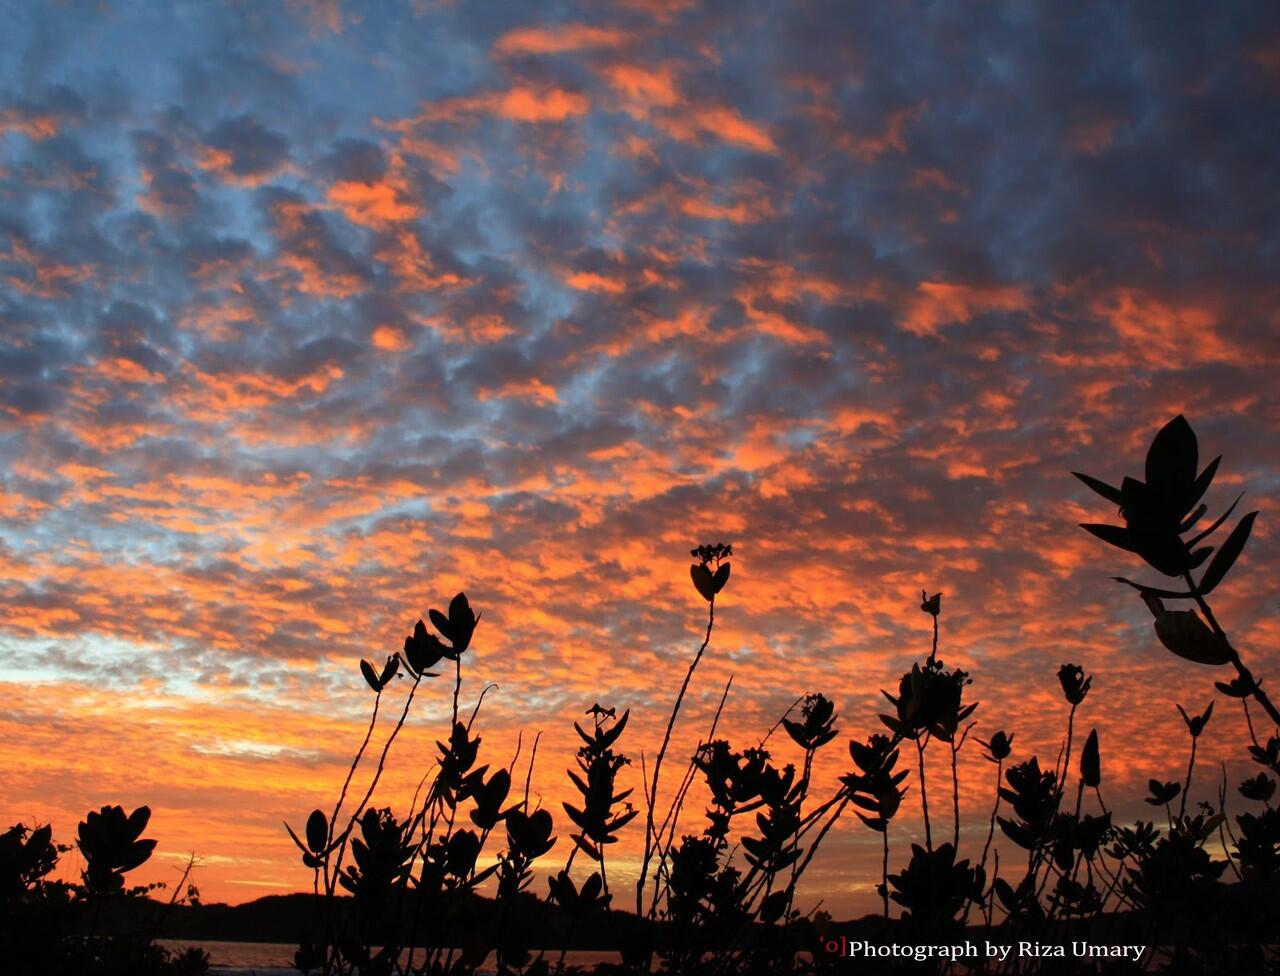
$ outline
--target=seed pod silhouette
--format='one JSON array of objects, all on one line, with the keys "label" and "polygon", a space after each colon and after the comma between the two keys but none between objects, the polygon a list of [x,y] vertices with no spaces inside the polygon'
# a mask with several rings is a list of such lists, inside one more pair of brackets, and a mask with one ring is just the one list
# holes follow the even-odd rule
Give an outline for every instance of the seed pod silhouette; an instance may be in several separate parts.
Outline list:
[{"label": "seed pod silhouette", "polygon": [[1080,772],[1081,780],[1087,788],[1098,788],[1101,780],[1099,746],[1097,730],[1092,729],[1081,754],[1080,765]]}]

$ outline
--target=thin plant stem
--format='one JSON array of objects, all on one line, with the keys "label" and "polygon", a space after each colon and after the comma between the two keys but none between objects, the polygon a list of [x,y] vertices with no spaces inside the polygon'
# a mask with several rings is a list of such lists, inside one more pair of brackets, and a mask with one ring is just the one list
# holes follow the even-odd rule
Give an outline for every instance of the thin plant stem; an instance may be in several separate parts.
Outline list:
[{"label": "thin plant stem", "polygon": [[1183,788],[1178,817],[1180,821],[1184,817],[1195,762],[1198,740],[1198,736],[1192,736],[1192,743],[1186,777],[1185,784]]},{"label": "thin plant stem", "polygon": [[929,853],[933,851],[932,843],[931,826],[927,796],[925,762],[925,748],[922,740],[918,735],[916,742],[918,754],[919,772],[923,815],[926,834],[926,846]]},{"label": "thin plant stem", "polygon": [[1251,741],[1255,747],[1261,748],[1260,744],[1255,732],[1248,704],[1248,699],[1246,698],[1241,700],[1248,729]]},{"label": "thin plant stem", "polygon": [[708,621],[704,639],[687,671],[667,724],[662,745],[655,759],[652,779],[649,785],[646,824],[645,847],[636,889],[636,914],[642,913],[643,893],[654,848],[655,838],[654,814],[656,805],[661,765],[668,747],[675,722],[693,675],[710,641],[714,624],[714,595],[708,602]]},{"label": "thin plant stem", "polygon": [[881,893],[883,901],[884,918],[888,921],[890,912],[888,886],[889,847],[888,830],[889,824],[887,822],[882,833],[883,842],[882,875]]},{"label": "thin plant stem", "polygon": [[1065,789],[1065,784],[1070,765],[1070,759],[1073,741],[1074,723],[1074,718],[1078,705],[1073,703],[1069,712],[1067,736],[1060,770],[1058,774],[1058,784],[1057,795],[1060,802]]},{"label": "thin plant stem", "polygon": [[[343,838],[347,836],[372,796],[383,772],[387,756],[394,742],[404,725],[414,697],[421,681],[420,673],[412,685],[396,725],[390,734],[381,752],[375,774],[363,798],[351,816],[347,825],[343,832]],[[347,845],[343,840],[338,849],[338,859],[333,873],[335,877],[340,873]]]},{"label": "thin plant stem", "polygon": [[791,712],[803,701],[805,696],[801,695],[793,702],[778,720],[758,742],[757,747],[761,749],[765,746],[777,729],[781,727],[784,721]]},{"label": "thin plant stem", "polygon": [[1262,689],[1242,660],[1238,652],[1230,643],[1225,633],[1219,625],[1212,611],[1199,588],[1188,569],[1183,575],[1191,594],[1214,633],[1219,637],[1229,654],[1230,663],[1234,666],[1239,677],[1252,688],[1252,695],[1264,709],[1275,725],[1280,726],[1280,712]]},{"label": "thin plant stem", "polygon": [[460,653],[455,658],[456,678],[453,693],[452,712],[451,733],[458,720],[459,702],[459,698],[461,682],[461,670]]},{"label": "thin plant stem", "polygon": [[[692,756],[680,789],[663,825],[658,831],[660,841],[662,833],[666,831],[666,839],[658,848],[658,864],[655,870],[655,884],[648,917],[655,917],[658,904],[661,896],[669,886],[667,882],[659,883],[659,878],[666,877],[666,861],[674,840],[683,806],[696,775],[696,766]],[[732,674],[727,682],[705,741],[709,743],[713,740],[734,678]]]},{"label": "thin plant stem", "polygon": [[[790,880],[791,897],[794,898],[794,887],[815,855],[823,839],[840,817],[849,801],[847,793],[841,800],[832,816],[824,825],[811,845],[803,860],[799,863],[798,868],[794,871]],[[787,905],[790,909],[790,898]]]},{"label": "thin plant stem", "polygon": [[980,861],[980,870],[984,869],[994,836],[995,825],[1001,800],[1000,789],[1002,778],[1003,760],[997,761],[995,800],[989,822],[989,832],[982,853]]},{"label": "thin plant stem", "polygon": [[958,854],[959,849],[960,829],[959,789],[957,759],[959,750],[953,742],[951,746],[951,766],[953,786],[953,815],[954,819],[953,840],[953,847]]},{"label": "thin plant stem", "polygon": [[[1226,819],[1227,775],[1225,761],[1222,761],[1222,779],[1219,791],[1219,812],[1222,816],[1218,829],[1219,838],[1231,869],[1238,881],[1243,881],[1242,875],[1235,862],[1228,847],[1224,826]],[[1271,804],[1267,803],[1267,807],[1269,810]]]},{"label": "thin plant stem", "polygon": [[527,811],[531,780],[538,747],[542,732],[540,729],[536,734],[531,751],[526,777],[524,791],[524,808]]},{"label": "thin plant stem", "polygon": [[[339,814],[346,797],[351,781],[367,747],[375,727],[379,709],[382,688],[377,690],[369,724],[364,739],[351,764],[341,789],[339,797],[329,821],[329,827],[326,842],[326,851],[333,842],[333,837]],[[325,880],[327,893],[332,892],[331,883],[329,877],[326,858]]]}]

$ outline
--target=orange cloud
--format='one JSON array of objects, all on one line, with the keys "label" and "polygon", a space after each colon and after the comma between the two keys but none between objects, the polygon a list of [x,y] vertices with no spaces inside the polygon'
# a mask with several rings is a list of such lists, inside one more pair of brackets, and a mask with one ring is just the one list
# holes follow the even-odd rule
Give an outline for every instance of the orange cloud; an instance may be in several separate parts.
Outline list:
[{"label": "orange cloud", "polygon": [[[397,145],[400,152],[407,156],[414,156],[428,161],[441,174],[447,176],[458,172],[460,165],[460,157],[457,151],[435,141],[403,132]],[[384,126],[389,128],[399,126],[399,122]]]},{"label": "orange cloud", "polygon": [[586,114],[591,108],[590,100],[582,93],[552,86],[537,86],[520,84],[503,91],[441,100],[425,104],[416,118],[416,123],[451,122],[463,121],[476,114],[491,115],[515,121],[532,123],[563,122],[570,118]]},{"label": "orange cloud", "polygon": [[500,56],[557,54],[592,48],[609,48],[618,47],[626,41],[627,35],[620,30],[581,24],[567,24],[544,28],[517,28],[503,35],[494,43],[493,51]]},{"label": "orange cloud", "polygon": [[1094,297],[1090,303],[1090,312],[1110,324],[1118,337],[1125,341],[1129,354],[1154,367],[1163,368],[1181,362],[1216,362],[1243,365],[1257,361],[1256,354],[1245,350],[1219,332],[1217,316],[1209,307],[1188,302],[1165,301],[1136,288],[1118,288]]},{"label": "orange cloud", "polygon": [[627,287],[625,281],[592,272],[576,271],[565,274],[564,281],[568,286],[577,290],[615,294],[623,293]]},{"label": "orange cloud", "polygon": [[0,133],[14,131],[37,141],[47,140],[58,133],[58,119],[53,114],[24,112],[16,108],[11,107],[0,111]]},{"label": "orange cloud", "polygon": [[98,362],[95,372],[100,378],[113,382],[135,384],[155,384],[164,383],[166,379],[163,374],[150,371],[133,360],[123,357],[115,357]]},{"label": "orange cloud", "polygon": [[590,108],[590,103],[586,96],[579,93],[555,88],[540,89],[517,87],[501,94],[496,101],[495,113],[503,117],[524,122],[560,122],[570,117],[585,114]]},{"label": "orange cloud", "polygon": [[279,277],[291,288],[310,297],[348,298],[364,290],[364,282],[357,275],[325,270],[311,255],[286,253],[279,256],[278,263],[287,273]]},{"label": "orange cloud", "polygon": [[891,150],[902,153],[906,151],[905,130],[908,123],[917,120],[923,112],[923,107],[900,108],[890,113],[885,129],[879,133],[867,136],[847,136],[843,141],[844,147],[855,156],[864,161],[872,160],[882,154]]},{"label": "orange cloud", "polygon": [[216,174],[221,180],[229,184],[245,188],[255,188],[267,184],[286,168],[287,164],[271,169],[246,173],[236,171],[234,167],[236,162],[234,154],[227,150],[212,146],[198,146],[194,151],[194,159],[196,166],[202,170]]},{"label": "orange cloud", "polygon": [[373,183],[358,181],[339,181],[328,188],[327,195],[329,201],[340,209],[347,218],[354,223],[375,228],[383,228],[393,224],[411,221],[421,216],[421,209],[415,204],[403,199],[406,188],[401,180],[391,179]]},{"label": "orange cloud", "polygon": [[495,388],[478,388],[476,397],[482,401],[510,398],[527,399],[539,405],[546,405],[560,401],[555,387],[541,380],[534,378],[527,380],[510,382]]},{"label": "orange cloud", "polygon": [[645,118],[653,107],[665,108],[674,105],[680,97],[673,68],[669,66],[654,68],[625,63],[607,65],[602,72],[609,84],[624,97],[627,110],[637,117]]},{"label": "orange cloud", "polygon": [[398,281],[399,290],[405,292],[429,292],[466,286],[471,282],[454,271],[444,272],[438,271],[430,254],[423,246],[417,234],[411,228],[399,228],[395,235],[376,255],[377,259],[389,268]]},{"label": "orange cloud", "polygon": [[204,419],[211,419],[210,410],[215,415],[228,411],[258,409],[278,400],[292,398],[303,394],[322,395],[332,383],[342,378],[345,372],[335,363],[328,363],[292,381],[261,373],[242,372],[212,373],[193,370],[193,377],[198,383],[181,399],[194,414]]},{"label": "orange cloud", "polygon": [[754,223],[769,219],[775,212],[768,198],[763,196],[740,200],[732,204],[721,204],[696,196],[688,196],[680,199],[679,210],[685,215],[702,219],[723,220],[739,224]]},{"label": "orange cloud", "polygon": [[20,293],[43,299],[54,299],[68,296],[70,286],[90,281],[94,275],[94,268],[89,264],[70,265],[26,245],[21,241],[14,238],[8,251],[0,254],[0,262],[17,266],[18,272],[7,274],[4,279],[6,283]]},{"label": "orange cloud", "polygon": [[376,327],[371,336],[371,341],[374,347],[381,351],[388,352],[400,352],[410,348],[410,342],[402,330],[388,325],[383,324]]},{"label": "orange cloud", "polygon": [[734,145],[764,153],[774,153],[778,149],[772,137],[764,127],[748,121],[736,109],[727,106],[713,105],[709,106],[694,106],[682,111],[677,110],[663,116],[656,124],[671,137],[684,141],[697,142],[708,135]]},{"label": "orange cloud", "polygon": [[976,286],[936,281],[926,281],[919,284],[915,294],[907,303],[900,320],[902,329],[917,335],[937,335],[942,327],[967,322],[979,315],[994,311],[1019,311],[1028,308],[1028,300],[1022,288],[1017,286]]}]

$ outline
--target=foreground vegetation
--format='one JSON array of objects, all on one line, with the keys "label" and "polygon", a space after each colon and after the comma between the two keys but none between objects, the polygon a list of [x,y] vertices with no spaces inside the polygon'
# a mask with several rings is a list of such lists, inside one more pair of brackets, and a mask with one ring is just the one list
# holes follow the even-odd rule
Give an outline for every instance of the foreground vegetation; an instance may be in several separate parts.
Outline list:
[{"label": "foreground vegetation", "polygon": [[[1243,551],[1257,513],[1246,514],[1215,544],[1236,506],[1200,529],[1219,457],[1200,470],[1196,434],[1181,416],[1158,432],[1147,455],[1144,480],[1126,477],[1118,487],[1081,473],[1084,484],[1119,507],[1123,524],[1083,527],[1174,582],[1159,586],[1117,578],[1145,603],[1162,646],[1190,663],[1229,670],[1214,688],[1242,714],[1255,775],[1229,789],[1224,772],[1216,803],[1189,804],[1199,741],[1216,707],[1184,709],[1187,765],[1177,780],[1148,782],[1153,820],[1120,825],[1105,800],[1102,736],[1086,722],[1093,679],[1081,665],[1065,663],[1055,672],[1063,701],[1062,745],[1052,762],[1017,755],[1011,731],[977,735],[971,676],[940,657],[941,594],[922,593],[920,609],[932,621],[928,652],[892,685],[880,728],[846,742],[851,765],[835,783],[821,784],[812,775],[818,754],[842,741],[835,704],[822,693],[804,694],[757,744],[740,748],[716,734],[731,686],[695,751],[670,771],[668,750],[686,695],[713,640],[717,597],[730,581],[732,547],[708,544],[692,550],[691,582],[707,606],[705,636],[691,659],[656,750],[638,753],[641,792],[620,787],[619,773],[638,758],[627,734],[629,711],[596,702],[573,727],[581,745],[568,778],[578,798],[555,811],[530,803],[538,740],[501,766],[484,754],[478,724],[484,694],[468,708],[462,701],[463,665],[481,619],[463,593],[427,616],[384,663],[359,662],[373,699],[368,727],[330,810],[316,809],[290,836],[309,872],[319,909],[295,962],[301,972],[455,976],[493,970],[537,976],[567,971],[564,953],[542,949],[526,918],[541,895],[569,931],[605,932],[622,960],[607,971],[727,975],[837,972],[851,962],[825,950],[839,931],[826,915],[797,902],[797,887],[837,821],[850,814],[881,839],[877,944],[936,945],[964,940],[1061,945],[1065,940],[1128,941],[1162,948],[1133,959],[972,960],[970,972],[1280,972],[1262,949],[1280,938],[1280,812],[1272,804],[1280,768],[1280,714],[1218,621],[1208,601]],[[8,903],[28,914],[93,911],[142,852],[89,861],[82,886],[59,886],[42,880],[51,865],[49,831],[14,827],[0,845],[0,877]],[[408,808],[400,811],[374,804],[378,786],[419,692],[443,684],[451,701],[450,722]],[[959,758],[966,746],[992,763],[992,793],[981,846],[962,851]],[[626,830],[642,832],[640,874],[633,887],[610,878],[610,850]],[[709,798],[697,832],[685,833],[682,816],[695,783]],[[858,971],[957,971],[950,963],[880,961]],[[154,972],[196,971],[200,959],[173,960],[142,943]],[[55,926],[44,936],[75,951],[118,951],[93,933],[61,942]],[[135,846],[142,827],[116,807],[109,820]],[[903,803],[919,803],[923,836],[905,836]],[[481,924],[474,913],[477,890],[488,882],[495,897]],[[390,706],[398,717],[385,739],[375,743],[379,712]],[[1002,864],[998,852],[1011,844],[1020,856]]]},{"label": "foreground vegetation", "polygon": [[[198,949],[175,954],[155,943],[163,916],[139,927],[131,909],[163,885],[125,886],[125,874],[149,860],[156,841],[142,838],[151,814],[145,805],[128,814],[117,805],[89,813],[79,825],[76,845],[85,864],[80,883],[50,880],[61,856],[72,848],[54,843],[50,825],[32,828],[19,824],[0,834],[0,960],[4,972],[25,976],[198,976],[208,971],[208,957]],[[191,863],[167,904],[198,902],[198,891],[186,883]]]}]

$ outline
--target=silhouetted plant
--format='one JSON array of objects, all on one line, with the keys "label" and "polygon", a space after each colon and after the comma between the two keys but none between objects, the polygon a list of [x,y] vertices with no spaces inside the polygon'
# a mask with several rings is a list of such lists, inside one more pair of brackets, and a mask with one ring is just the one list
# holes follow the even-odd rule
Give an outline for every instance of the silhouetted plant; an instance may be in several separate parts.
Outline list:
[{"label": "silhouetted plant", "polygon": [[899,739],[910,739],[916,746],[922,814],[924,818],[926,850],[933,851],[933,837],[927,786],[925,757],[928,745],[935,738],[949,745],[953,793],[953,847],[958,846],[960,829],[957,757],[967,732],[957,738],[961,724],[971,716],[977,707],[977,703],[963,704],[963,688],[972,681],[964,670],[946,671],[943,661],[937,658],[941,593],[928,598],[927,591],[922,591],[921,610],[932,618],[932,643],[930,653],[923,668],[917,662],[899,681],[897,696],[881,692],[895,709],[895,715],[881,715],[880,719]]},{"label": "silhouetted plant", "polygon": [[[147,918],[149,907],[143,907],[149,895],[166,885],[157,883],[127,887],[125,875],[150,859],[156,841],[140,838],[150,818],[150,808],[140,807],[129,816],[117,805],[90,812],[78,827],[77,846],[86,863],[79,883],[51,879],[61,856],[72,848],[55,843],[50,825],[32,828],[18,823],[0,835],[0,957],[6,973],[36,976],[198,976],[208,971],[210,957],[201,950],[171,951],[155,943],[155,924],[140,929],[128,913],[104,926],[104,911],[137,906],[136,917]],[[194,886],[187,884],[191,865],[189,861],[168,904],[174,906],[183,896],[193,903],[199,896]]]},{"label": "silhouetted plant", "polygon": [[[815,934],[832,930],[829,915],[796,909],[799,882],[847,806],[882,840],[881,895],[886,941],[961,938],[975,904],[982,910],[973,925],[989,936],[1055,941],[1124,910],[1124,925],[1167,941],[1173,956],[1168,972],[1210,971],[1223,964],[1258,968],[1245,943],[1276,934],[1274,917],[1239,910],[1241,900],[1274,899],[1280,879],[1280,812],[1271,809],[1280,768],[1280,734],[1259,736],[1248,707],[1253,700],[1275,719],[1270,701],[1223,634],[1205,599],[1233,567],[1255,518],[1248,514],[1220,546],[1200,546],[1231,514],[1191,537],[1218,461],[1199,471],[1195,437],[1178,417],[1152,443],[1144,482],[1129,478],[1118,489],[1081,474],[1082,481],[1121,507],[1122,526],[1087,525],[1088,531],[1186,584],[1185,592],[1123,581],[1142,592],[1162,644],[1193,662],[1235,665],[1236,676],[1216,689],[1243,704],[1252,759],[1266,770],[1240,784],[1239,797],[1264,807],[1227,820],[1225,780],[1217,804],[1191,802],[1198,746],[1214,707],[1194,715],[1177,706],[1190,737],[1190,755],[1182,781],[1151,777],[1148,803],[1165,808],[1167,825],[1120,825],[1102,800],[1103,758],[1099,728],[1091,728],[1076,756],[1075,723],[1094,691],[1094,676],[1073,662],[1055,670],[1068,713],[1057,759],[1049,766],[1033,755],[1012,763],[1014,735],[1002,729],[979,742],[996,774],[984,844],[962,856],[960,755],[979,703],[966,700],[971,675],[940,660],[941,594],[921,590],[920,610],[931,618],[930,652],[900,676],[880,733],[849,741],[852,766],[829,794],[815,779],[815,756],[839,736],[835,701],[822,691],[801,695],[757,744],[737,749],[716,731],[733,679],[674,791],[661,789],[661,772],[694,675],[711,642],[719,596],[729,580],[732,546],[695,546],[689,578],[707,608],[706,631],[684,674],[650,767],[640,752],[645,817],[633,925],[619,923],[610,886],[609,850],[641,812],[630,804],[621,739],[631,713],[593,704],[590,725],[574,723],[580,743],[569,779],[577,796],[563,804],[572,842],[563,868],[547,877],[547,899],[567,925],[556,973],[566,971],[564,951],[580,926],[616,939],[626,971],[647,972],[656,957],[664,972],[693,976],[830,971],[829,959],[802,956]],[[530,903],[535,861],[556,846],[555,823],[547,810],[529,810],[529,783],[513,798],[515,763],[493,770],[480,759],[481,738],[459,708],[463,658],[480,620],[460,593],[445,612],[429,611],[433,635],[422,621],[381,669],[363,660],[360,673],[374,695],[372,720],[331,816],[315,810],[296,844],[329,901],[320,948],[300,949],[300,960],[330,973],[397,971],[435,976],[474,973],[492,950],[500,973],[550,973],[544,952],[535,957],[513,916]],[[419,684],[446,660],[454,663],[453,702],[447,738],[438,742],[436,762],[403,820],[369,802]],[[398,677],[410,683],[401,714],[383,746],[364,798],[340,819],[348,789],[372,738],[380,703]],[[890,826],[899,821],[912,770],[899,767],[902,742],[915,745],[923,834],[906,865],[891,873]],[[952,785],[952,838],[936,844],[925,754],[935,739],[948,746]],[[469,926],[463,907],[488,878],[496,879],[496,921]],[[694,789],[706,789],[702,826],[691,830],[680,817]],[[1000,835],[1026,854],[1025,863],[1001,867]],[[485,868],[480,859],[491,837],[505,835],[505,845]],[[1018,972],[1022,962],[984,964],[986,972]],[[1205,846],[1217,833],[1228,861],[1217,860]],[[1240,880],[1239,896],[1221,883],[1228,866]],[[351,892],[350,907],[333,906],[334,887]],[[1196,609],[1166,608],[1180,598]],[[793,748],[794,762],[774,755]]]},{"label": "silhouetted plant", "polygon": [[944,940],[953,936],[958,927],[957,917],[968,900],[981,897],[986,882],[982,869],[970,867],[968,860],[956,861],[956,849],[950,844],[942,844],[931,852],[913,843],[911,861],[902,873],[888,876],[892,899],[904,907],[903,921],[920,936]]},{"label": "silhouetted plant", "polygon": [[1235,846],[1235,856],[1240,864],[1243,878],[1249,881],[1273,881],[1280,876],[1280,811],[1269,808],[1263,813],[1258,815],[1245,813],[1239,816],[1237,820],[1240,836]]},{"label": "silhouetted plant", "polygon": [[1192,717],[1178,704],[1177,708],[1187,727],[1191,740],[1190,756],[1185,780],[1182,787],[1182,797],[1179,813],[1179,818],[1185,813],[1186,801],[1190,791],[1192,775],[1194,770],[1198,740],[1205,728],[1213,712],[1213,702],[1210,702],[1204,712],[1198,716]]},{"label": "silhouetted plant", "polygon": [[[1186,539],[1208,510],[1200,500],[1209,488],[1221,460],[1219,455],[1198,473],[1198,441],[1189,423],[1180,414],[1162,428],[1148,449],[1144,482],[1127,476],[1117,488],[1077,471],[1076,476],[1101,496],[1118,505],[1125,526],[1083,523],[1082,527],[1107,543],[1138,555],[1161,574],[1183,580],[1186,590],[1173,590],[1136,583],[1119,576],[1115,579],[1140,591],[1153,615],[1158,638],[1167,649],[1186,660],[1207,665],[1233,664],[1243,685],[1278,725],[1280,715],[1226,637],[1205,599],[1224,579],[1244,549],[1258,512],[1247,513],[1219,546],[1201,545],[1228,519],[1242,495],[1211,525]],[[1199,609],[1165,610],[1163,600],[1192,600]],[[1208,561],[1198,582],[1191,574]]]},{"label": "silhouetted plant", "polygon": [[625,728],[630,713],[615,720],[615,710],[603,708],[596,703],[589,712],[594,722],[593,734],[588,734],[575,722],[575,729],[584,742],[578,751],[577,760],[581,776],[569,770],[568,775],[582,796],[582,808],[565,803],[565,811],[582,832],[570,836],[576,845],[600,865],[607,893],[607,876],[604,872],[604,846],[617,842],[617,832],[639,813],[629,802],[621,813],[614,814],[614,806],[625,801],[633,791],[629,789],[615,793],[615,780],[619,769],[631,761],[625,756],[614,752],[611,748]]},{"label": "silhouetted plant", "polygon": [[44,878],[52,872],[58,860],[59,852],[52,842],[52,827],[47,825],[32,829],[19,824],[0,834],[0,903],[10,909],[21,901],[32,891],[42,884]]},{"label": "silhouetted plant", "polygon": [[[988,830],[978,867],[984,874],[994,835],[1001,801],[1000,787],[1002,782],[1004,762],[1011,754],[1014,735],[998,730],[986,741],[978,740],[985,751],[983,758],[996,765],[995,782],[995,797],[988,823]],[[984,899],[980,893],[978,898],[973,900],[981,902],[989,925],[991,920],[990,916],[989,899]],[[965,907],[965,918],[967,922],[969,906]],[[886,918],[888,914],[888,907],[886,902]]]},{"label": "silhouetted plant", "polygon": [[1239,787],[1240,794],[1247,799],[1262,802],[1268,804],[1276,789],[1276,781],[1262,773],[1241,783]]},{"label": "silhouetted plant", "polygon": [[1012,808],[1016,818],[997,818],[1003,833],[1025,850],[1034,852],[1046,844],[1051,836],[1051,830],[1058,808],[1060,793],[1056,774],[1051,771],[1041,771],[1037,757],[1032,756],[1029,760],[1015,765],[1005,772],[1008,787],[1000,787],[999,794]]},{"label": "silhouetted plant", "polygon": [[121,890],[124,885],[124,874],[140,865],[150,858],[156,844],[155,840],[139,839],[150,818],[151,811],[147,806],[140,807],[127,816],[121,806],[109,806],[88,814],[78,827],[77,845],[86,862],[83,874],[86,889],[93,895]]},{"label": "silhouetted plant", "polygon": [[[643,913],[644,891],[647,883],[650,864],[655,853],[663,845],[662,830],[656,819],[660,774],[674,726],[693,675],[709,644],[714,626],[715,598],[728,582],[732,566],[727,560],[732,554],[732,546],[724,543],[698,545],[689,553],[697,562],[690,565],[690,573],[694,586],[708,604],[708,617],[705,635],[701,645],[690,664],[670,714],[662,742],[655,757],[652,774],[647,787],[644,848],[636,890],[636,915]],[[671,803],[671,815],[676,812],[679,797]]]},{"label": "silhouetted plant", "polygon": [[882,835],[883,850],[881,883],[879,889],[884,905],[884,916],[889,917],[888,867],[889,857],[889,825],[897,814],[908,789],[900,786],[910,773],[906,770],[894,770],[900,755],[896,745],[897,741],[881,734],[874,734],[863,744],[851,740],[849,744],[849,751],[857,770],[842,777],[842,782],[847,790],[850,801],[859,808],[857,815],[868,827]]},{"label": "silhouetted plant", "polygon": [[[389,656],[381,670],[362,660],[359,671],[375,696],[369,727],[347,774],[332,816],[315,809],[308,818],[304,841],[286,824],[306,866],[315,871],[315,889],[325,894],[319,941],[304,942],[297,955],[298,969],[367,974],[400,970],[402,950],[409,949],[407,967],[412,968],[415,949],[427,951],[421,967],[454,966],[451,920],[466,897],[501,868],[506,868],[504,893],[513,895],[528,884],[530,863],[544,851],[534,852],[545,814],[517,825],[511,847],[491,867],[479,869],[476,861],[493,830],[524,803],[505,806],[511,785],[510,770],[476,766],[482,739],[458,716],[463,654],[469,649],[479,618],[461,592],[450,601],[447,613],[432,608],[428,614],[437,636],[419,619],[400,652]],[[447,659],[456,665],[448,740],[437,742],[438,758],[420,810],[415,799],[407,816],[398,818],[390,808],[369,806],[384,770],[391,747],[402,730],[421,681],[440,675],[430,669]],[[373,734],[383,694],[402,672],[411,680],[398,720],[384,742],[366,791],[340,828],[339,815]],[[351,910],[340,910],[334,899],[339,887],[352,895]],[[474,943],[462,955],[477,964],[485,955]],[[457,824],[462,811],[481,834]],[[417,938],[419,921],[429,923],[420,942]],[[408,946],[401,943],[408,916]]]}]

